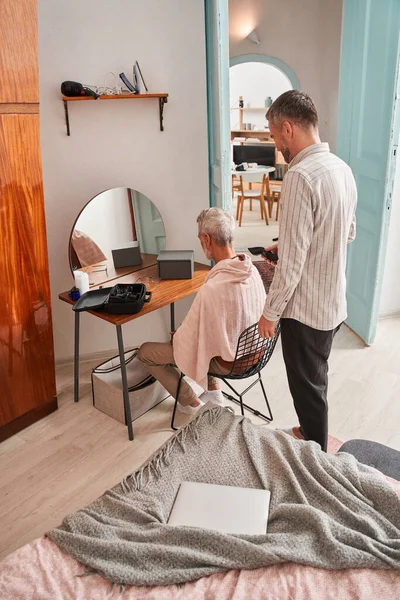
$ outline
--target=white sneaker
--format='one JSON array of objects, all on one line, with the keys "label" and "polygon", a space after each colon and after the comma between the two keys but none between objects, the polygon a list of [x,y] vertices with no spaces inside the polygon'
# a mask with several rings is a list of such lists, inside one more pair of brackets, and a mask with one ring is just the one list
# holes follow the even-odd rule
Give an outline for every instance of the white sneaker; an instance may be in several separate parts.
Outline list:
[{"label": "white sneaker", "polygon": [[180,412],[191,415],[196,413],[201,407],[205,403],[200,400],[200,404],[197,406],[193,407],[189,405],[184,406],[182,405],[178,402],[177,407]]},{"label": "white sneaker", "polygon": [[224,398],[222,391],[223,390],[213,390],[211,391],[204,391],[199,397],[200,400],[204,403],[205,403],[209,402],[215,405],[223,406],[225,405]]}]

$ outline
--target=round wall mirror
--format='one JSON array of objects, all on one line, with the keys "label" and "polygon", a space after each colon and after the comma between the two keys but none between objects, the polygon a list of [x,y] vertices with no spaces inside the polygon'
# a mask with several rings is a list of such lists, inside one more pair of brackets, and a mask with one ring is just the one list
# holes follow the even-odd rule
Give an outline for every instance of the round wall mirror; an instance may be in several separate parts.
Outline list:
[{"label": "round wall mirror", "polygon": [[147,267],[156,264],[158,253],[165,249],[165,228],[159,211],[151,200],[136,190],[129,188],[115,188],[100,193],[88,202],[77,217],[71,232],[69,244],[69,256],[71,271],[82,270],[88,273],[91,285],[98,285],[116,278]]}]

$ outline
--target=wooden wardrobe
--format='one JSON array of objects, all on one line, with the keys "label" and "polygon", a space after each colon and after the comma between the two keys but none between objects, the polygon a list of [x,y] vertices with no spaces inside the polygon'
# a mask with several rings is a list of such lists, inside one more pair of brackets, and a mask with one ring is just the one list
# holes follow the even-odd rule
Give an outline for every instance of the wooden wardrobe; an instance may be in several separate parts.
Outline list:
[{"label": "wooden wardrobe", "polygon": [[0,442],[41,418],[57,408],[49,279],[39,134],[38,42],[36,0],[0,0],[0,267]]}]

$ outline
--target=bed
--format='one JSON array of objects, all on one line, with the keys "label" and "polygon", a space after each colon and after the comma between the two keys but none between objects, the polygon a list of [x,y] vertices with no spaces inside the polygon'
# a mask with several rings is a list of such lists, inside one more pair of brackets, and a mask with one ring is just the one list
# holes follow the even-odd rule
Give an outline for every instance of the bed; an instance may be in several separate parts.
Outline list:
[{"label": "bed", "polygon": [[[0,565],[0,600],[38,599],[43,600],[72,599],[76,600],[103,599],[138,600],[200,599],[215,600],[239,600],[265,598],[269,600],[321,600],[331,598],[337,600],[375,600],[379,598],[386,600],[398,600],[400,596],[400,573],[394,570],[353,569],[330,570],[290,563],[275,565],[253,570],[230,570],[213,574],[185,584],[156,586],[121,586],[113,584],[99,575],[88,573],[79,562],[64,552],[48,537],[42,537],[12,553]],[[329,452],[335,453],[342,443],[330,437]],[[400,496],[400,483],[386,478],[396,490]]]},{"label": "bed", "polygon": [[110,586],[110,582],[97,575],[78,577],[84,571],[78,562],[63,552],[50,539],[42,537],[14,552],[0,564],[0,600],[189,600],[329,600],[400,600],[400,575],[392,571],[378,571],[367,569],[351,569],[343,571],[331,571],[290,564],[248,571],[233,570],[213,575],[182,586],[128,587],[121,591],[118,586]]}]

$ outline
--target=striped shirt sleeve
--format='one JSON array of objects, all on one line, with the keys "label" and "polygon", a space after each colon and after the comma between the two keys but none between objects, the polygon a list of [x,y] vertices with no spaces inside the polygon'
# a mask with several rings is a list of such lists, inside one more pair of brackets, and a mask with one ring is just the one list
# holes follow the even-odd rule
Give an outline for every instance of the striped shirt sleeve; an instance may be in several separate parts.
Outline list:
[{"label": "striped shirt sleeve", "polygon": [[303,173],[289,171],[285,177],[282,192],[282,206],[279,233],[279,246],[278,250],[279,260],[275,273],[266,301],[263,316],[270,321],[275,321],[279,319],[293,294],[300,280],[310,245],[312,240],[314,223],[313,214],[313,192],[308,178]]}]

